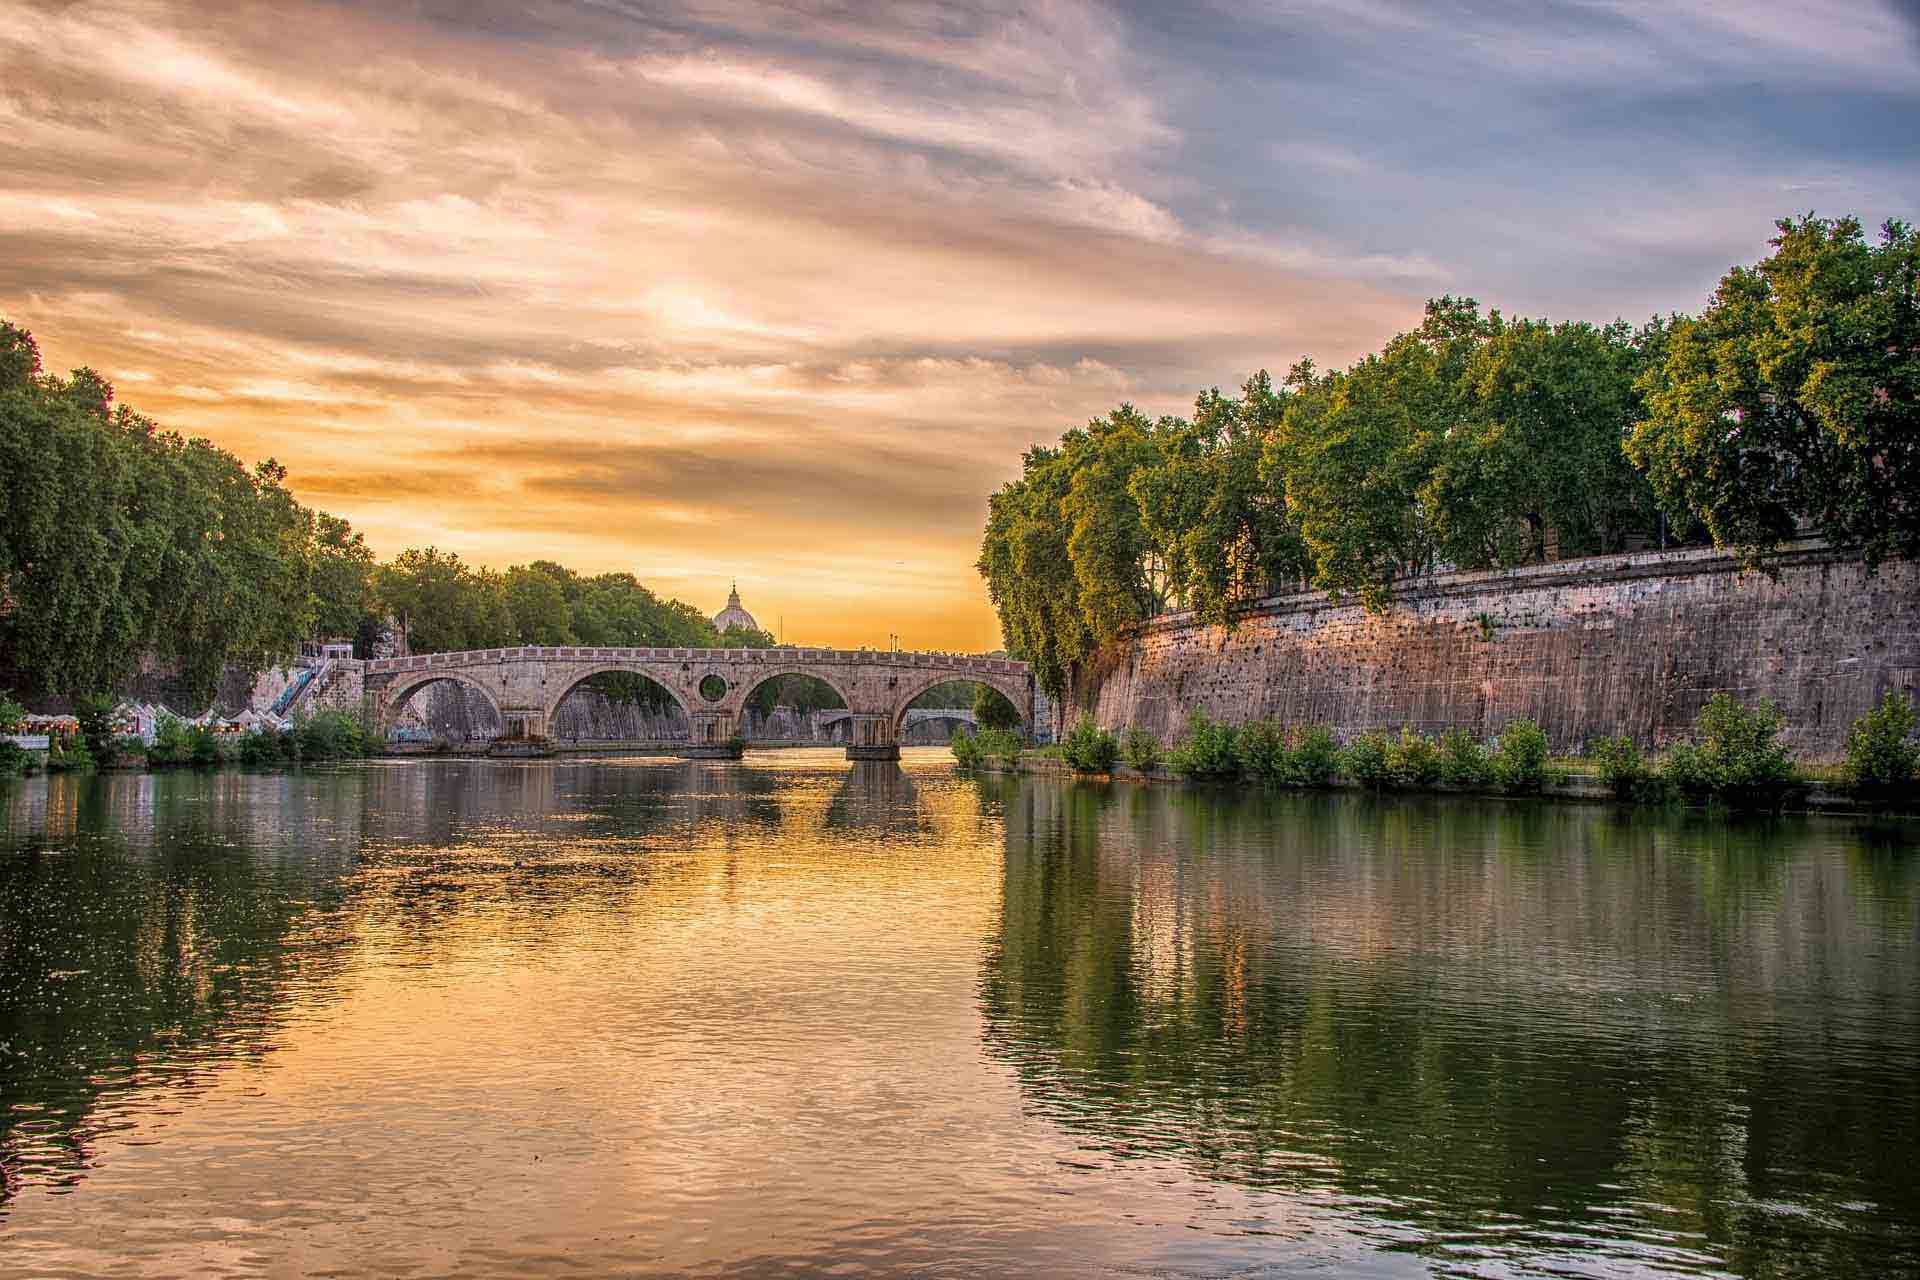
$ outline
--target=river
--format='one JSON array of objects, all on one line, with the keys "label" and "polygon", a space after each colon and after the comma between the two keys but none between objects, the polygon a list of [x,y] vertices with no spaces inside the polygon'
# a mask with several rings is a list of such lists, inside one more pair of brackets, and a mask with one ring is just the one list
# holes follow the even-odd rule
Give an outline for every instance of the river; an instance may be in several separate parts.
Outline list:
[{"label": "river", "polygon": [[290,774],[120,775],[0,783],[0,1275],[105,1275],[1582,1276],[1920,1276],[1920,828],[1805,817],[1742,820],[1526,801],[1221,794],[957,774],[943,748],[890,765],[847,765],[835,750],[768,753],[744,761],[383,762]]}]

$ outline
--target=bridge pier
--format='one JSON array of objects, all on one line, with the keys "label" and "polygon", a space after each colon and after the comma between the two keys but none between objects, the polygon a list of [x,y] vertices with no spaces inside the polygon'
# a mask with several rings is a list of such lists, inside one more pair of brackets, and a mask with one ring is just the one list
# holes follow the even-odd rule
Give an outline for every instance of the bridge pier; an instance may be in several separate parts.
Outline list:
[{"label": "bridge pier", "polygon": [[691,741],[682,753],[686,758],[701,759],[739,759],[743,753],[743,745],[737,736],[735,714],[728,711],[695,710],[690,714],[691,730]]},{"label": "bridge pier", "polygon": [[901,757],[892,715],[872,715],[855,713],[851,717],[851,735],[845,758],[854,761],[897,760]]}]

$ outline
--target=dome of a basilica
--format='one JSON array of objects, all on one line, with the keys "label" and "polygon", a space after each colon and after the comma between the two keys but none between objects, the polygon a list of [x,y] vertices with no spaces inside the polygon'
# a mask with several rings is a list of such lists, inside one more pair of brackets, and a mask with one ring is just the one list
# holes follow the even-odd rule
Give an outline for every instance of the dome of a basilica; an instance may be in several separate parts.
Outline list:
[{"label": "dome of a basilica", "polygon": [[727,606],[711,620],[716,631],[724,633],[731,628],[738,628],[748,630],[759,630],[758,625],[753,616],[742,607],[736,584],[730,591]]}]

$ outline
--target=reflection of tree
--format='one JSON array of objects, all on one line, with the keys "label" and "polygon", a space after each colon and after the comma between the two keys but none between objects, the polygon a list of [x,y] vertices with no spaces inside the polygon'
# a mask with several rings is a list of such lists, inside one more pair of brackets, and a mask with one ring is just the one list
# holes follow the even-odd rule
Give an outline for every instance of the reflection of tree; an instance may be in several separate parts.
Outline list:
[{"label": "reflection of tree", "polygon": [[[97,1134],[115,1126],[110,1096],[134,1083],[197,1089],[219,1061],[265,1052],[296,984],[324,983],[340,961],[339,949],[326,943],[339,901],[337,874],[353,850],[350,841],[289,858],[259,823],[258,792],[271,792],[279,830],[351,829],[359,803],[337,777],[327,782],[242,776],[109,776],[48,779],[43,826],[0,833],[0,1159],[19,1175],[69,1182],[83,1178]],[[161,1044],[169,1067],[162,1075],[145,1071],[145,1060]]]},{"label": "reflection of tree", "polygon": [[[1246,797],[1031,783],[993,796],[1007,814],[1004,913],[981,983],[988,1038],[1041,1113],[1119,1154],[1177,1156],[1213,1178],[1342,1196],[1412,1249],[1539,1253],[1555,1230],[1620,1241],[1627,1226],[1647,1239],[1641,1263],[1691,1242],[1749,1273],[1877,1275],[1920,1264],[1920,1184],[1909,1162],[1920,1132],[1920,965],[1883,907],[1886,884],[1862,882],[1842,828],[1778,819],[1759,826],[1653,818],[1571,806],[1323,797]],[[1894,896],[1909,905],[1920,892],[1920,867],[1907,866]]]}]

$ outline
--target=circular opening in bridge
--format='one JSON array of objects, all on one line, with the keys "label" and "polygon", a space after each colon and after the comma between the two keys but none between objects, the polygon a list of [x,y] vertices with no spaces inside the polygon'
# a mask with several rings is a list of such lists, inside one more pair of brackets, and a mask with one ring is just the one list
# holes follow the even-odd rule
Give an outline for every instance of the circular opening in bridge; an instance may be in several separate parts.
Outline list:
[{"label": "circular opening in bridge", "polygon": [[404,749],[456,749],[489,742],[504,735],[505,725],[497,709],[483,692],[456,679],[436,678],[415,686],[389,719],[386,736],[390,745]]},{"label": "circular opening in bridge", "polygon": [[549,735],[557,741],[572,743],[636,744],[679,743],[690,739],[690,724],[678,700],[663,686],[636,671],[603,671],[587,677],[571,687],[556,706]]},{"label": "circular opening in bridge", "polygon": [[948,743],[956,732],[975,733],[982,729],[1017,729],[1022,720],[1013,703],[1001,692],[989,685],[971,680],[958,679],[937,684],[916,697],[908,706],[899,729],[899,740],[902,745],[935,745]]},{"label": "circular opening in bridge", "polygon": [[847,716],[845,699],[825,680],[810,675],[792,674],[770,677],[754,687],[745,701],[740,728],[742,736],[753,743],[824,744],[848,742],[851,722]]},{"label": "circular opening in bridge", "polygon": [[697,687],[701,696],[710,702],[717,702],[725,696],[728,688],[726,681],[717,674],[708,674],[702,678]]}]

